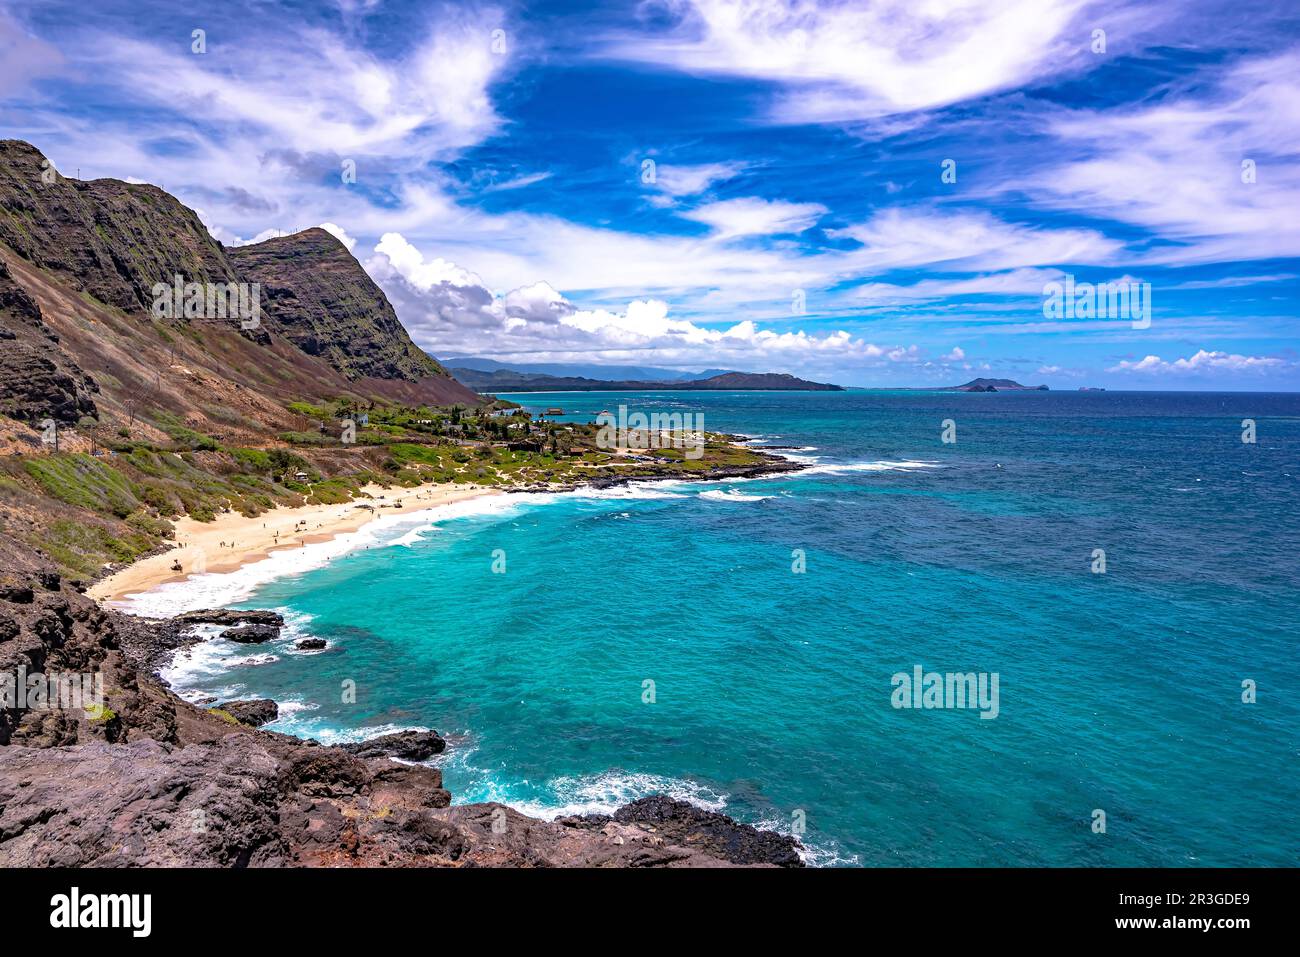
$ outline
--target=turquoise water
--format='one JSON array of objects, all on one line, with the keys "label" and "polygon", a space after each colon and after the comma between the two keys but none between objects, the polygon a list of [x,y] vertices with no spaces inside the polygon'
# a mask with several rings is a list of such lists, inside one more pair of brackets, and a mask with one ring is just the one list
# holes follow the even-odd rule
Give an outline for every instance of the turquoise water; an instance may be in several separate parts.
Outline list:
[{"label": "turquoise water", "polygon": [[[1294,865],[1300,857],[1296,607],[1300,589],[1300,396],[1089,393],[984,395],[858,391],[845,393],[571,394],[516,396],[531,409],[560,405],[584,418],[626,402],[631,409],[703,412],[708,429],[746,433],[813,464],[806,473],[757,481],[643,486],[607,495],[512,496],[486,513],[393,526],[372,546],[260,586],[242,605],[286,609],[296,631],[330,638],[330,652],[304,656],[281,641],[264,664],[212,661],[181,676],[182,687],[272,697],[289,706],[276,728],[329,741],[403,727],[434,727],[452,742],[440,762],[456,802],[499,799],[536,813],[605,809],[662,790],[786,832],[802,817],[815,863],[878,865]],[[982,720],[979,710],[893,708],[891,675],[924,670],[999,674],[998,717]],[[1257,420],[1257,444],[1241,443],[1241,419]],[[942,420],[956,421],[957,443],[940,442]],[[1242,703],[1244,679],[1257,682],[1258,702]],[[1091,572],[1096,548],[1106,550],[1106,573]],[[1106,833],[1092,832],[1094,808],[1106,812]],[[342,703],[343,682],[356,681],[356,703]],[[493,573],[495,550],[505,550],[505,574]],[[799,549],[807,570],[791,570]]]}]

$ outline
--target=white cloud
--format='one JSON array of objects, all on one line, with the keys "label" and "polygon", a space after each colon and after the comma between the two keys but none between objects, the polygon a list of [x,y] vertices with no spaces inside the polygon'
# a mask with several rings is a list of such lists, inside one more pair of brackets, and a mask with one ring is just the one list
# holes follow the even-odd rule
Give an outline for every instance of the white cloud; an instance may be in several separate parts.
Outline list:
[{"label": "white cloud", "polygon": [[1058,69],[1087,48],[1066,31],[1083,5],[1082,0],[926,0],[879,0],[873,3],[814,4],[801,0],[678,0],[667,5],[678,16],[673,30],[660,36],[618,36],[609,38],[598,54],[607,58],[659,64],[693,74],[717,74],[775,81],[784,88],[772,111],[774,119],[802,123],[878,116],[946,105],[1018,85]]},{"label": "white cloud", "polygon": [[319,30],[285,31],[277,35],[274,56],[238,56],[236,69],[222,68],[231,61],[218,55],[215,46],[208,55],[198,56],[125,37],[87,52],[114,81],[149,99],[202,116],[204,122],[272,131],[280,150],[356,158],[377,153],[425,160],[481,141],[498,127],[499,121],[488,96],[488,87],[504,68],[508,59],[490,52],[490,31],[498,21],[484,16],[456,16],[443,11],[422,41],[402,61],[386,63],[335,35]]},{"label": "white cloud", "polygon": [[[1061,114],[1050,127],[1071,160],[1034,175],[1026,185],[1031,196],[1051,207],[1089,212],[1146,227],[1170,242],[1153,248],[1141,260],[1152,263],[1226,262],[1300,256],[1300,220],[1292,212],[1300,206],[1300,48],[1286,53],[1236,64],[1205,92],[1168,98],[1157,105],[1123,112],[1082,110]],[[1244,182],[1242,163],[1254,162],[1255,182]]]},{"label": "white cloud", "polygon": [[712,203],[679,214],[683,217],[712,226],[714,236],[720,239],[756,235],[773,235],[800,232],[812,226],[829,210],[818,203],[796,203],[752,197],[744,197]]},{"label": "white cloud", "polygon": [[518,189],[549,179],[553,174],[548,170],[534,173],[522,175],[506,181],[492,184],[482,187],[481,191],[486,193],[506,191]]},{"label": "white cloud", "polygon": [[882,346],[864,341],[841,329],[818,336],[802,331],[777,331],[746,319],[721,328],[672,317],[667,301],[654,298],[633,299],[621,309],[580,309],[545,282],[535,282],[495,296],[476,275],[442,258],[426,259],[415,246],[398,234],[386,234],[364,266],[383,288],[417,341],[445,353],[463,353],[560,361],[585,357],[593,361],[619,362],[643,358],[652,351],[657,361],[700,365],[726,364],[766,371],[774,367],[787,370],[854,362],[886,364],[917,362],[921,357],[917,346]]},{"label": "white cloud", "polygon": [[725,162],[693,165],[656,164],[654,186],[673,197],[678,197],[698,195],[708,189],[715,183],[731,179],[747,168],[747,164],[739,162]]},{"label": "white cloud", "polygon": [[[1123,245],[1094,230],[1077,228],[1044,229],[1005,222],[986,212],[947,212],[925,208],[888,208],[866,222],[830,232],[832,236],[854,239],[863,245],[844,257],[858,272],[897,267],[947,264],[966,270],[1004,270],[1030,266],[1109,262],[1119,254]],[[1010,278],[1019,285],[1027,279],[1024,273]]]},{"label": "white cloud", "polygon": [[1281,371],[1291,364],[1279,357],[1263,356],[1259,357],[1213,351],[1200,350],[1191,356],[1168,362],[1155,355],[1149,355],[1135,362],[1125,360],[1110,368],[1109,372],[1131,372],[1151,374],[1189,374],[1215,372],[1260,372]]},{"label": "white cloud", "polygon": [[7,11],[0,9],[0,96],[4,96],[28,86],[40,76],[58,72],[63,64],[63,57],[54,46],[26,32]]},{"label": "white cloud", "polygon": [[343,228],[331,222],[320,223],[320,228],[328,232],[341,242],[350,253],[353,250],[357,242],[355,238],[350,236]]}]

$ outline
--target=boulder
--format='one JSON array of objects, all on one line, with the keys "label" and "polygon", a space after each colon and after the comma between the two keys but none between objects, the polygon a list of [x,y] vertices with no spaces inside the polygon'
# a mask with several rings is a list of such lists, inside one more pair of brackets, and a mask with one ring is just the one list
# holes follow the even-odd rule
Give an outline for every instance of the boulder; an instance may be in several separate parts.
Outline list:
[{"label": "boulder", "polygon": [[408,761],[422,761],[444,751],[446,743],[435,731],[420,731],[411,730],[381,735],[362,742],[341,745],[340,747],[361,758],[390,757]]},{"label": "boulder", "polygon": [[296,648],[300,650],[324,650],[327,646],[327,640],[319,638],[307,638],[296,641]]},{"label": "boulder", "polygon": [[278,707],[275,701],[270,699],[251,699],[228,702],[221,705],[218,710],[223,711],[231,716],[241,723],[256,727],[274,720],[278,717]]},{"label": "boulder", "polygon": [[219,637],[240,643],[260,643],[281,637],[279,628],[270,625],[260,624],[247,624],[228,629],[222,632]]},{"label": "boulder", "polygon": [[283,617],[275,612],[264,610],[207,609],[186,612],[171,619],[178,624],[206,624],[234,626],[248,624],[255,624],[281,627],[284,623]]},{"label": "boulder", "polygon": [[714,857],[739,865],[773,865],[783,867],[804,867],[797,850],[799,845],[795,838],[770,831],[763,831],[720,814],[662,795],[654,795],[633,802],[620,808],[612,815],[590,815],[562,818],[557,823],[571,827],[617,831],[610,824],[635,826],[652,833],[669,844],[691,847]]}]

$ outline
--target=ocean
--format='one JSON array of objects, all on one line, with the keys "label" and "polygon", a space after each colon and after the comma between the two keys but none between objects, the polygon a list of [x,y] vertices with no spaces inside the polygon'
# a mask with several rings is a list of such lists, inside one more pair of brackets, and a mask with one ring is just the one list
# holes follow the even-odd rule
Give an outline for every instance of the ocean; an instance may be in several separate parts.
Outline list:
[{"label": "ocean", "polygon": [[[185,694],[275,698],[283,710],[273,729],[334,743],[407,727],[436,728],[450,743],[438,763],[456,803],[496,800],[544,817],[609,810],[646,793],[667,793],[763,827],[800,834],[813,865],[1085,866],[1294,865],[1300,860],[1297,663],[1300,581],[1300,395],[1088,392],[979,394],[857,390],[837,393],[574,393],[512,396],[534,412],[557,406],[578,420],[609,410],[702,412],[707,429],[741,434],[811,466],[799,473],[743,481],[643,483],[616,490],[497,497],[381,521],[354,535],[220,575],[203,576],[136,599],[135,610],[161,612],[216,603],[282,609],[291,624],[282,641],[254,647],[207,642],[164,673]],[[971,675],[985,695],[958,699],[945,675]],[[944,682],[932,700],[909,688],[917,669]],[[326,653],[298,653],[292,642],[308,633],[330,640]],[[1243,420],[1254,421],[1255,442],[1243,442]]]}]

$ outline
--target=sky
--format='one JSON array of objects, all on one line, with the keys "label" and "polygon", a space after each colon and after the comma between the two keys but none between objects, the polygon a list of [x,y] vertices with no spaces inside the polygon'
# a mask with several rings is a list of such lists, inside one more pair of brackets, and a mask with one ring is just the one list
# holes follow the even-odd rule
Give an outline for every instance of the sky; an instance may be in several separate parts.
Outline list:
[{"label": "sky", "polygon": [[[783,372],[851,386],[930,386],[995,375],[1052,388],[1294,390],[1300,387],[1300,10],[1292,1],[860,0],[845,3],[691,0],[477,4],[358,0],[189,2],[185,0],[0,0],[0,137],[32,141],[64,175],[157,183],[196,211],[216,239],[233,246],[322,224],[345,243],[389,297],[416,341],[437,356],[478,355],[516,363],[562,362]],[[1120,291],[1142,310],[1120,312]],[[1109,289],[1092,310],[1087,291]]]}]

